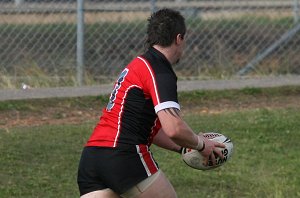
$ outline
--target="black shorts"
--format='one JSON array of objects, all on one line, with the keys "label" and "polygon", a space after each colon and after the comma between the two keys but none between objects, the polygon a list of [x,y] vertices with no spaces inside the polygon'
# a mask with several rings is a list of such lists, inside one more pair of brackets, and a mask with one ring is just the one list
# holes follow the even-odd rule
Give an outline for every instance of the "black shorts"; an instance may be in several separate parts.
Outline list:
[{"label": "black shorts", "polygon": [[93,191],[109,188],[119,194],[123,194],[132,187],[158,171],[158,165],[154,160],[148,146],[144,145],[123,145],[116,148],[100,147],[85,147],[83,150],[79,165],[77,182],[79,187],[80,196]]}]

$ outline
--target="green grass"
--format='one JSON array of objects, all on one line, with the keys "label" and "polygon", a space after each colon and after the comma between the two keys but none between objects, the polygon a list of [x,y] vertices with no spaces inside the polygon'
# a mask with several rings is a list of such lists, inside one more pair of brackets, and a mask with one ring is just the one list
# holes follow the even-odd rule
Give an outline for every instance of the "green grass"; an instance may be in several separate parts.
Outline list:
[{"label": "green grass", "polygon": [[[224,166],[212,171],[198,171],[190,168],[183,163],[178,154],[159,149],[155,145],[152,149],[155,158],[174,186],[180,198],[192,198],[205,197],[225,198],[256,197],[271,198],[300,197],[300,173],[299,166],[300,162],[299,153],[300,127],[299,123],[300,117],[299,109],[295,108],[267,109],[262,108],[216,114],[207,114],[189,113],[185,114],[185,119],[195,131],[219,131],[230,137],[234,144],[234,155]],[[90,134],[95,123],[88,122],[83,124],[73,125],[48,125],[32,127],[14,128],[7,130],[0,130],[0,198],[25,197],[79,197],[76,181],[77,167],[82,148]],[[189,103],[194,104],[200,97],[200,103],[204,100],[216,100],[222,97],[236,99],[252,95],[256,97],[260,95],[265,95],[269,97],[287,93],[299,93],[297,88],[281,89],[245,89],[240,91],[192,92],[181,93],[180,97],[183,103]],[[78,99],[72,102],[69,98],[67,103],[76,106],[82,104]],[[16,107],[24,108],[24,103],[19,103]],[[95,98],[88,98],[93,103]],[[35,102],[38,108],[39,103]]]},{"label": "green grass", "polygon": [[300,191],[298,187],[300,185],[299,168],[300,159],[297,157],[299,150],[300,127],[298,123],[300,118],[299,109],[269,110],[262,109],[258,110],[249,110],[244,112],[226,113],[218,115],[199,116],[191,115],[186,116],[186,119],[195,130],[219,131],[229,136],[234,141],[234,154],[232,159],[224,166],[214,171],[208,171],[204,172],[191,169],[179,163],[177,159],[170,159],[175,155],[160,151],[157,158],[162,168],[168,175],[177,190],[179,197],[189,198],[198,197],[276,197],[300,197]]},{"label": "green grass", "polygon": [[76,170],[82,146],[86,139],[87,135],[91,129],[86,125],[80,125],[78,126],[45,126],[39,127],[17,128],[8,133],[1,131],[0,147],[1,155],[0,165],[1,169],[0,178],[0,197],[74,197],[79,196],[76,187]]}]

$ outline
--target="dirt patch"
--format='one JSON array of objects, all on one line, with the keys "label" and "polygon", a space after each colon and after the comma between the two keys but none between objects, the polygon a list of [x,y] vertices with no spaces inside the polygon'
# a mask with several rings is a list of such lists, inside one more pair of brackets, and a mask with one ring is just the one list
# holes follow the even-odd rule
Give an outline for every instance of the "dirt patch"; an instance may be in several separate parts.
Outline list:
[{"label": "dirt patch", "polygon": [[[22,111],[18,110],[10,110],[0,111],[0,129],[5,129],[9,132],[9,128],[15,127],[62,124],[79,124],[87,122],[97,122],[101,113],[102,106],[98,104],[100,103],[96,101],[94,103],[88,104],[91,107],[83,106],[71,107],[67,105],[62,105],[56,106],[50,105],[38,110],[26,110]],[[271,97],[265,96],[250,96],[241,100],[219,99],[212,101],[208,100],[204,100],[196,104],[187,102],[182,104],[182,115],[192,114],[220,114],[226,112],[242,111],[252,109],[262,109],[260,108],[269,109],[292,108],[300,108],[300,95],[294,94],[296,95],[287,95]]]},{"label": "dirt patch", "polygon": [[67,109],[47,108],[42,112],[31,112],[15,111],[17,110],[11,111],[1,112],[0,115],[1,122],[0,124],[0,128],[6,129],[12,127],[33,126],[59,124],[78,124],[93,120],[97,121],[95,120],[99,117],[98,112],[93,110],[89,111],[85,110],[83,111],[79,109],[70,111]]},{"label": "dirt patch", "polygon": [[183,111],[181,111],[185,114],[191,114],[189,113],[198,114],[220,114],[226,112],[232,112],[249,110],[254,109],[272,109],[295,108],[300,108],[300,96],[285,96],[275,97],[269,98],[271,97],[260,96],[262,97],[250,97],[246,100],[236,101],[237,100],[233,101],[227,99],[223,99],[211,102],[206,102],[201,105],[192,106],[187,108],[183,107]]}]

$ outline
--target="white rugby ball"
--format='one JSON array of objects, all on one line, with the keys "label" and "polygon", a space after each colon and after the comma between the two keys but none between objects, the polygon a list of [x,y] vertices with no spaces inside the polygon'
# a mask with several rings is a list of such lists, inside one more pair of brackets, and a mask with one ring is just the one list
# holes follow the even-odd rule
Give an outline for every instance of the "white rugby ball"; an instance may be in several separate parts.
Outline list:
[{"label": "white rugby ball", "polygon": [[211,160],[209,160],[208,166],[203,165],[203,157],[198,150],[196,150],[188,148],[183,148],[182,151],[182,158],[185,163],[189,166],[195,169],[202,170],[206,170],[213,169],[219,167],[229,160],[232,155],[233,149],[233,144],[231,140],[222,134],[213,132],[208,132],[203,134],[203,136],[214,141],[216,141],[224,144],[226,148],[220,148],[224,156],[224,160],[218,157],[216,157],[216,162],[214,166]]}]

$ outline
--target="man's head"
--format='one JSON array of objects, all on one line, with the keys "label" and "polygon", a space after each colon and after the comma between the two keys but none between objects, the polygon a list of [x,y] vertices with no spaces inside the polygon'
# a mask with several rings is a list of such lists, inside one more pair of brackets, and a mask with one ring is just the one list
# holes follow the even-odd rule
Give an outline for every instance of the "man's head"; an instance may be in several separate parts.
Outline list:
[{"label": "man's head", "polygon": [[186,28],[184,18],[178,11],[176,11],[169,9],[162,9],[152,14],[148,21],[147,35],[147,39],[146,41],[149,47],[156,45],[158,45],[162,47],[168,47],[173,44],[176,40],[178,36],[183,40],[186,32]]}]

